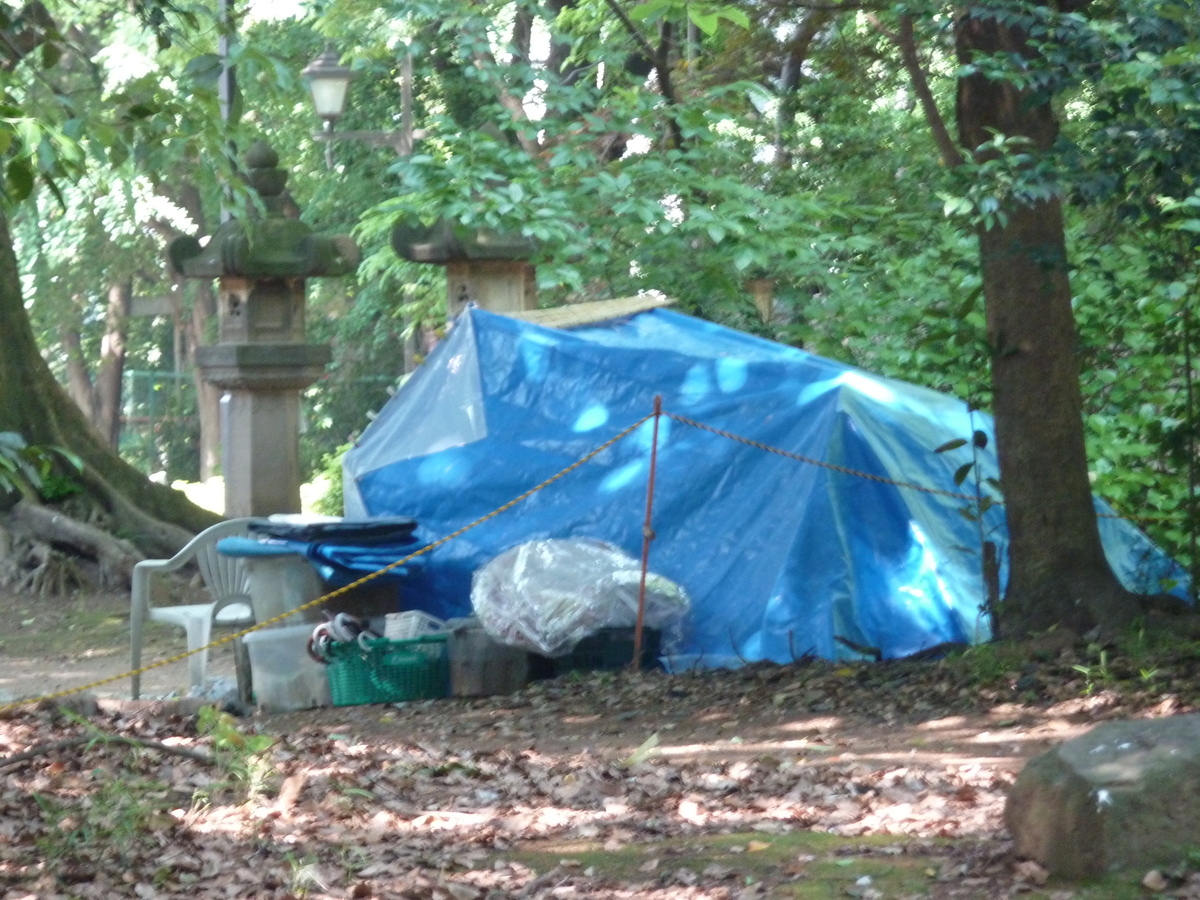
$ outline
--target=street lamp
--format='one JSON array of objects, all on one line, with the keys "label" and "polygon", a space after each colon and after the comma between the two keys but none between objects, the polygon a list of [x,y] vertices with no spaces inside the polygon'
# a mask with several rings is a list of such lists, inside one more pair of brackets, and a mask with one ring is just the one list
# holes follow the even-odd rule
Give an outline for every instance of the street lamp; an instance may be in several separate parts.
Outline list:
[{"label": "street lamp", "polygon": [[341,65],[339,56],[331,45],[327,45],[324,51],[302,71],[302,76],[307,79],[317,114],[325,121],[327,130],[332,130],[334,123],[343,115],[347,91],[353,74],[350,68]]},{"label": "street lamp", "polygon": [[336,140],[356,140],[375,146],[389,146],[402,156],[410,154],[414,140],[424,136],[424,130],[415,131],[412,127],[411,107],[412,95],[412,68],[411,55],[403,59],[401,85],[402,97],[400,130],[391,132],[377,131],[350,131],[334,133],[334,125],[344,112],[349,84],[353,76],[352,70],[340,64],[340,57],[330,44],[302,71],[302,75],[308,82],[315,111],[324,123],[324,131],[314,134],[314,139],[326,142],[326,159],[328,167],[333,168],[332,142]]},{"label": "street lamp", "polygon": [[333,168],[332,143],[335,124],[344,112],[346,96],[353,73],[351,69],[340,64],[339,56],[331,45],[327,44],[325,50],[302,71],[302,76],[307,80],[317,115],[323,120],[324,129],[319,138],[326,141],[326,160],[328,168]]}]

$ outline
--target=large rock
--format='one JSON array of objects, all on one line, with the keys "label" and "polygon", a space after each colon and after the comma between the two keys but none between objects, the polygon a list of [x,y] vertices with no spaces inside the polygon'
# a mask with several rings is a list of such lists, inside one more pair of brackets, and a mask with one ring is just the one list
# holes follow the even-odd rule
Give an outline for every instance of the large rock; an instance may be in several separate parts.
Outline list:
[{"label": "large rock", "polygon": [[1174,865],[1200,840],[1200,714],[1166,718],[1106,723],[1031,760],[1022,771],[1008,797],[1004,818],[1015,840],[1016,854],[1034,859],[1054,874],[1068,878],[1083,878],[1122,868],[1144,869]]}]

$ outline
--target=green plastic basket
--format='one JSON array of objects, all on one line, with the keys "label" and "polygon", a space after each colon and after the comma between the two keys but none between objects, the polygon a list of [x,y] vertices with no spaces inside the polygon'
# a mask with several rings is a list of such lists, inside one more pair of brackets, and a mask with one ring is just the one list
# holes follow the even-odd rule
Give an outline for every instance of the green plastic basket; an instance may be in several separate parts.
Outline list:
[{"label": "green plastic basket", "polygon": [[332,701],[335,706],[359,705],[445,697],[449,695],[448,634],[433,634],[405,640],[371,639],[361,642],[333,643],[326,653],[328,664],[327,669]]}]

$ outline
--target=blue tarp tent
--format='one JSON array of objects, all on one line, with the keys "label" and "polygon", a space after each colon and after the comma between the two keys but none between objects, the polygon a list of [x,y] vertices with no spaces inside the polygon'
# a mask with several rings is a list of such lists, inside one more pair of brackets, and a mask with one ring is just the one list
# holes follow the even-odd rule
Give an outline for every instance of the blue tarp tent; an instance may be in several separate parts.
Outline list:
[{"label": "blue tarp tent", "polygon": [[[656,394],[667,412],[707,427],[661,417],[650,569],[683,585],[693,603],[675,662],[717,665],[744,660],[789,661],[809,652],[827,658],[854,655],[843,641],[880,650],[885,658],[904,656],[945,641],[977,642],[989,638],[981,566],[981,543],[994,540],[1005,560],[1004,516],[999,506],[970,521],[975,478],[997,478],[990,419],[953,397],[869,373],[718,325],[661,309],[571,330],[554,330],[470,308],[426,361],[380,412],[344,461],[346,516],[413,516],[421,539],[429,543],[472,523],[559,472],[652,412]],[[653,420],[547,487],[432,552],[405,586],[405,604],[445,617],[470,614],[470,575],[509,547],[539,538],[596,537],[640,556]],[[1130,587],[1158,591],[1168,578],[1182,585],[1186,575],[1130,523],[1102,517],[1104,545],[1117,573]],[[706,429],[725,431],[793,455],[782,455]],[[969,439],[976,430],[988,435],[988,447],[974,452]],[[955,471],[975,458],[976,465],[960,487]],[[958,438],[967,445],[937,454],[934,450]]]}]

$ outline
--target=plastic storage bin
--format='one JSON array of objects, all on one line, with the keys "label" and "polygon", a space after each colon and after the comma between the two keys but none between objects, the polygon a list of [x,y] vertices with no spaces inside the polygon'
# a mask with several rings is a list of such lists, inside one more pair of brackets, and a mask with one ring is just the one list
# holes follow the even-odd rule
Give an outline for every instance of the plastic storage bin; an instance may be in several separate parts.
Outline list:
[{"label": "plastic storage bin", "polygon": [[335,706],[398,702],[408,700],[447,697],[449,692],[448,635],[443,633],[423,636],[407,640],[369,639],[358,642],[333,643],[327,652],[327,670],[330,693]]},{"label": "plastic storage bin", "polygon": [[501,643],[488,634],[478,620],[463,620],[462,624],[451,625],[449,629],[450,688],[452,696],[468,697],[512,693],[524,687],[529,681],[529,652]]},{"label": "plastic storage bin", "polygon": [[297,625],[262,629],[248,634],[242,638],[249,655],[253,691],[256,703],[268,712],[282,712],[331,705],[331,697],[325,667],[311,659],[306,648],[313,629],[311,622]]}]

